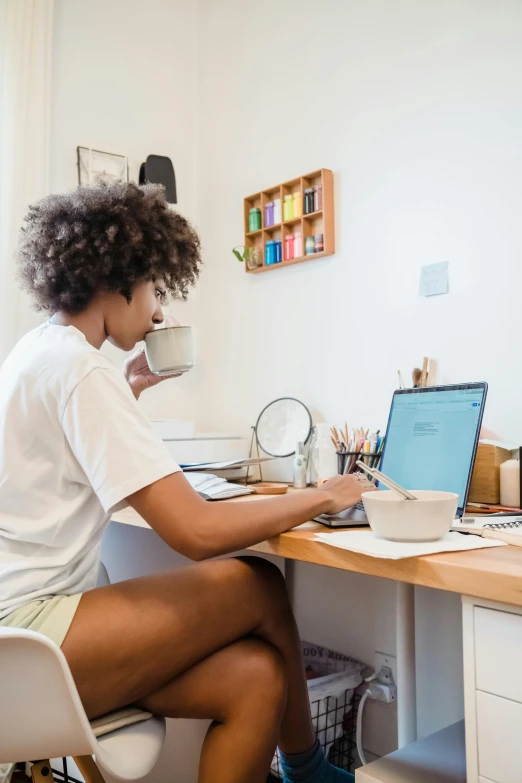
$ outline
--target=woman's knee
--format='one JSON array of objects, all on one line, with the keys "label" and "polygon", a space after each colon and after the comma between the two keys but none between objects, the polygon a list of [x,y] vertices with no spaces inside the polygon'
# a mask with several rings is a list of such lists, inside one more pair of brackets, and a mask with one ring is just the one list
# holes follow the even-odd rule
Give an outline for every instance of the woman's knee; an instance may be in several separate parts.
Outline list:
[{"label": "woman's knee", "polygon": [[286,668],[281,655],[273,646],[258,639],[253,638],[241,640],[234,645],[235,660],[232,665],[236,687],[236,693],[245,708],[265,709],[282,714],[286,705],[287,689],[287,677]]},{"label": "woman's knee", "polygon": [[287,594],[286,583],[283,575],[279,568],[270,561],[256,556],[244,556],[236,558],[238,562],[247,567],[249,576],[265,589],[277,593],[286,597]]}]

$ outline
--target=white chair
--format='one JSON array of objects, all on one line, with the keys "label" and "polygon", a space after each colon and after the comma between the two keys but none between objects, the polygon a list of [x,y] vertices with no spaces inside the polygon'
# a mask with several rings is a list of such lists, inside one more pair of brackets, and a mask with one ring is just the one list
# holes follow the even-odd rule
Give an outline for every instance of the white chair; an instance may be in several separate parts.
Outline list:
[{"label": "white chair", "polygon": [[103,771],[122,782],[144,777],[154,766],[159,756],[165,737],[165,719],[152,716],[145,720],[114,730],[103,736],[96,737],[83,708],[65,657],[60,649],[48,638],[32,631],[4,627],[0,629],[0,763],[33,761],[31,770],[34,783],[52,783],[53,777],[49,759],[72,756],[87,783],[103,783]]}]

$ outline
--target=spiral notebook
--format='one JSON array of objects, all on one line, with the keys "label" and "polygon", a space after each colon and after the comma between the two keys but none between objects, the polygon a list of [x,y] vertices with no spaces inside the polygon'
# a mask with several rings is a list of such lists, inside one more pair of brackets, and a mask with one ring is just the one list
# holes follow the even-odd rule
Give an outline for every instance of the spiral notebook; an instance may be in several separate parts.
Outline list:
[{"label": "spiral notebook", "polygon": [[453,528],[457,529],[462,526],[467,526],[474,527],[478,529],[483,528],[502,531],[511,532],[522,536],[522,515],[520,516],[504,517],[496,517],[492,516],[486,517],[464,517],[454,521]]}]

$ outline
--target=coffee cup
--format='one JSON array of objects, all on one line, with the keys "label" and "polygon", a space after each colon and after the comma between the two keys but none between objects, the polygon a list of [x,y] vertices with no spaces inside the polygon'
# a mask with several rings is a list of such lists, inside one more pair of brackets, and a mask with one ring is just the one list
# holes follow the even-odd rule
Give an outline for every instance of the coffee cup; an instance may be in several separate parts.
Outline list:
[{"label": "coffee cup", "polygon": [[147,360],[151,371],[160,376],[187,372],[195,365],[195,354],[192,327],[188,326],[171,326],[156,329],[146,334],[145,339],[145,348]]}]

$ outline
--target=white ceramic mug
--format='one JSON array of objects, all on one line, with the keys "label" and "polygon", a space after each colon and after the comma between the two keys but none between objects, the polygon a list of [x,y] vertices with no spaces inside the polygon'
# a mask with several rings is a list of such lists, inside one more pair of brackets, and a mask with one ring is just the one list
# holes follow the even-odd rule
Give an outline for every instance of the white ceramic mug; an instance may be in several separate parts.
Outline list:
[{"label": "white ceramic mug", "polygon": [[158,375],[168,375],[178,373],[185,373],[195,365],[195,354],[192,328],[188,326],[172,326],[153,330],[145,335],[145,348],[147,360],[151,371]]}]

